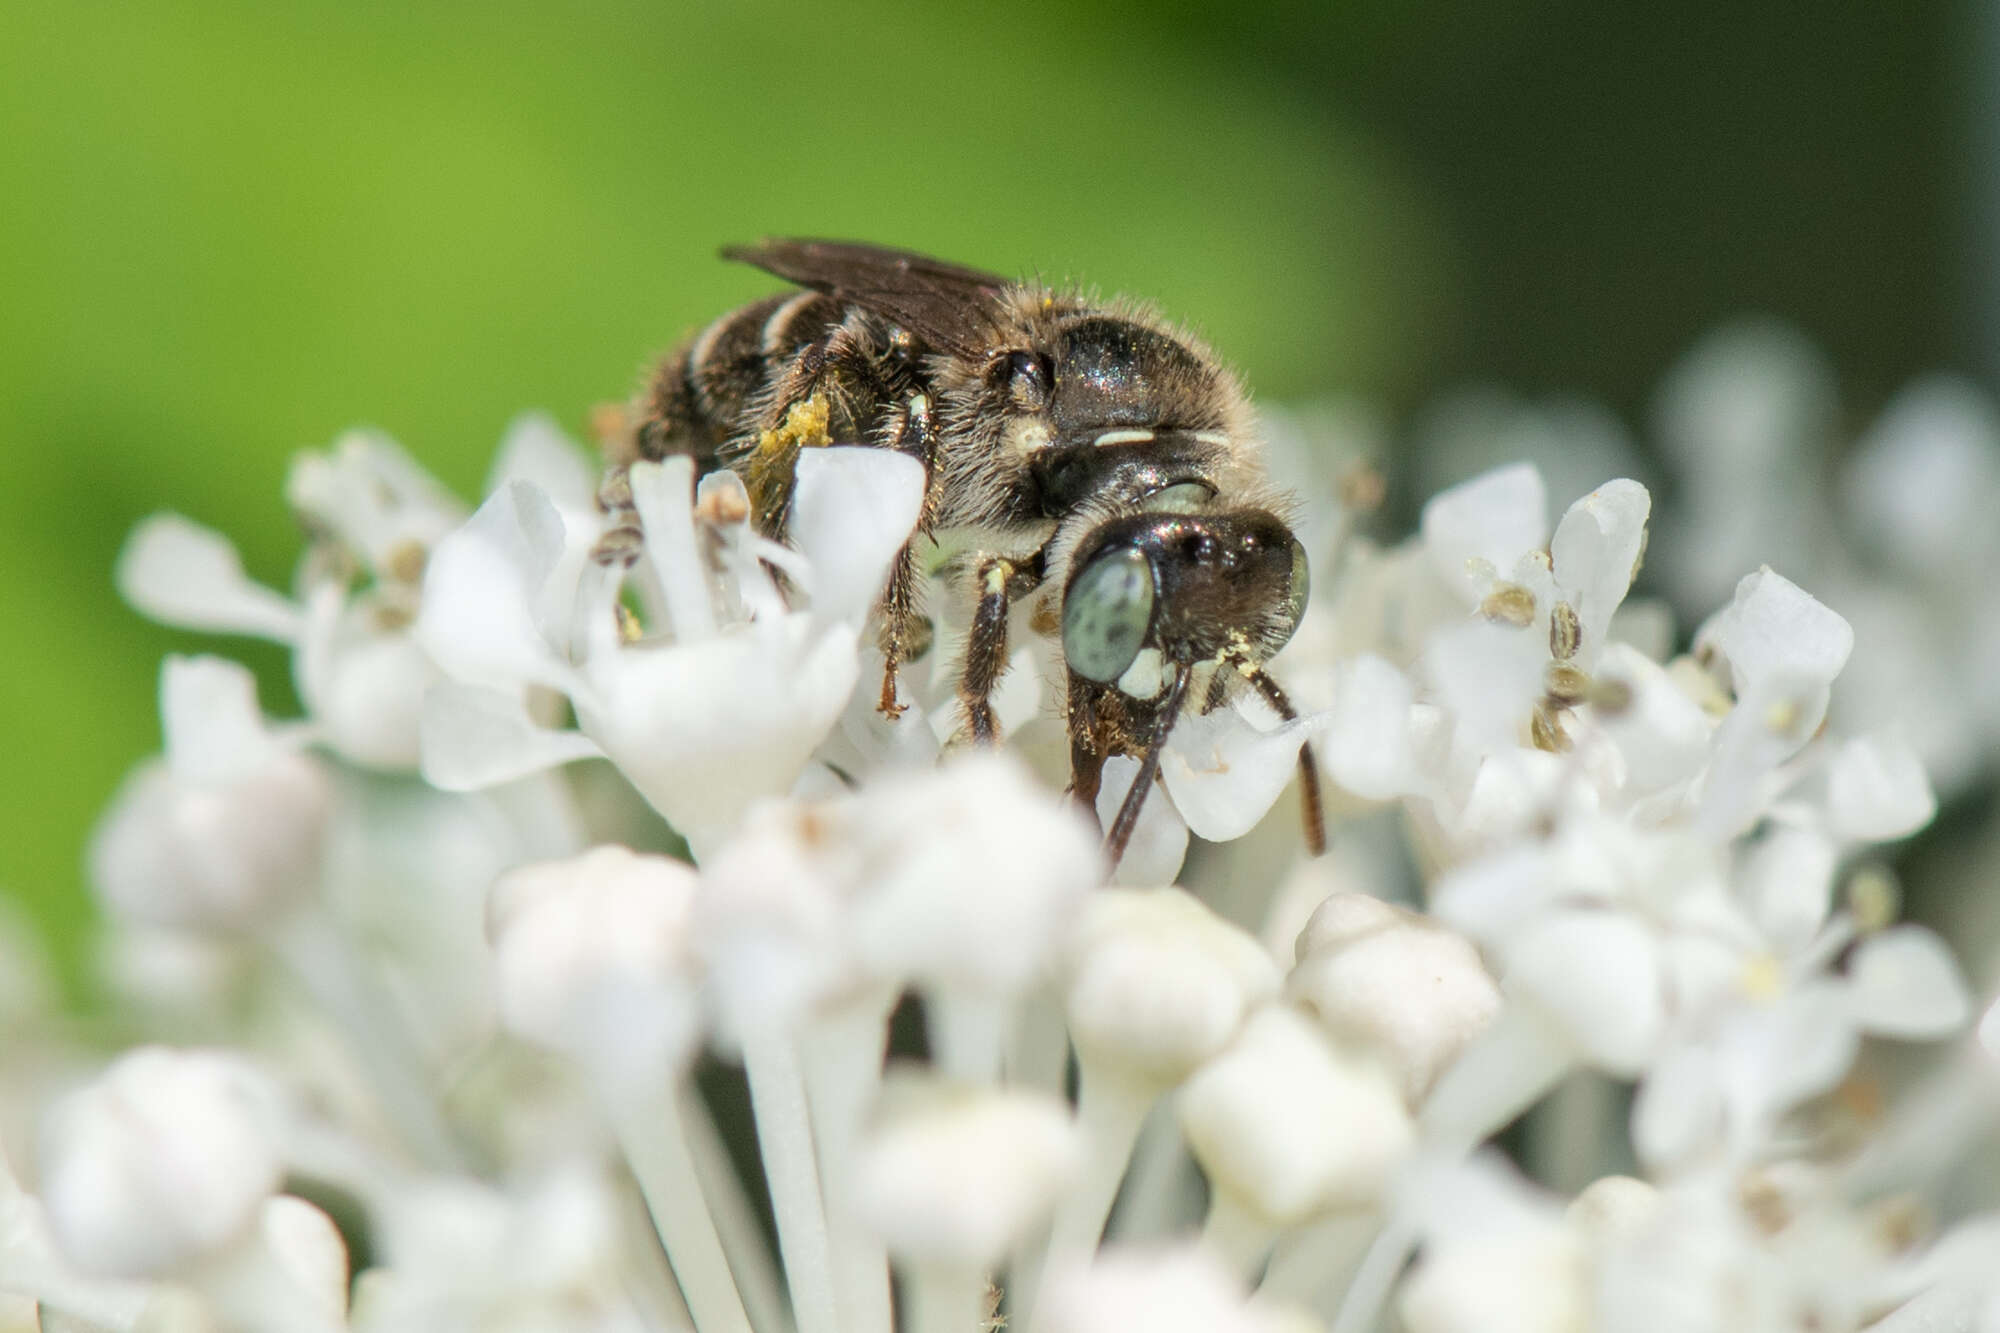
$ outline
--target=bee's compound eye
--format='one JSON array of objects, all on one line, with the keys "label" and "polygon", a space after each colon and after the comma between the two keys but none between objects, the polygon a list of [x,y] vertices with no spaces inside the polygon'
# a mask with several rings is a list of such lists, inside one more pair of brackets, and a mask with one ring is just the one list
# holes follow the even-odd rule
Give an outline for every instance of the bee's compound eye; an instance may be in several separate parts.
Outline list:
[{"label": "bee's compound eye", "polygon": [[1047,356],[1025,351],[1013,351],[1005,359],[1009,395],[1017,408],[1023,411],[1040,411],[1047,403],[1053,384],[1053,368]]},{"label": "bee's compound eye", "polygon": [[1156,592],[1150,562],[1142,551],[1129,547],[1117,547],[1099,554],[1069,585],[1062,617],[1062,643],[1067,666],[1079,675],[1105,684],[1116,680],[1129,668],[1143,645],[1152,616]]},{"label": "bee's compound eye", "polygon": [[1302,543],[1294,536],[1290,539],[1291,553],[1290,591],[1287,603],[1289,626],[1287,630],[1287,641],[1300,623],[1309,600],[1310,588],[1310,574],[1308,558]]}]

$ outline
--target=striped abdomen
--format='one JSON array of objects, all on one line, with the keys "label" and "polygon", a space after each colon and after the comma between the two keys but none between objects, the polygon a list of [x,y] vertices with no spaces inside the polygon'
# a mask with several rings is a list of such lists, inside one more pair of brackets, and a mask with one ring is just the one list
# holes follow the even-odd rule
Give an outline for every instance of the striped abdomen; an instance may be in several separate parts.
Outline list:
[{"label": "striped abdomen", "polygon": [[915,363],[880,321],[815,292],[770,297],[723,316],[662,362],[641,395],[635,441],[638,457],[655,459],[680,452],[694,456],[699,473],[730,466],[745,478],[761,527],[781,531],[798,449],[827,443],[882,443],[885,411],[899,403],[916,371]]}]

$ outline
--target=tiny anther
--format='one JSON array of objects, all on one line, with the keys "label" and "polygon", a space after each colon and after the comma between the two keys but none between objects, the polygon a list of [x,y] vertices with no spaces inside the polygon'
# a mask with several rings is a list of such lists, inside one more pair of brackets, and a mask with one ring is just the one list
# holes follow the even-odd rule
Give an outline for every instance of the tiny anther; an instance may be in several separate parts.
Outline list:
[{"label": "tiny anther", "polygon": [[413,586],[421,583],[428,558],[428,550],[422,543],[412,540],[407,540],[398,544],[388,552],[384,562],[384,572],[397,581]]},{"label": "tiny anther", "polygon": [[622,525],[606,532],[592,550],[592,558],[598,565],[629,567],[637,561],[643,550],[643,534],[636,526]]},{"label": "tiny anther", "polygon": [[1766,1234],[1776,1236],[1792,1223],[1793,1210],[1782,1189],[1770,1175],[1761,1170],[1753,1169],[1741,1179],[1738,1191],[1739,1202],[1745,1215]]},{"label": "tiny anther", "polygon": [[1894,923],[1900,912],[1902,893],[1897,879],[1887,867],[1877,863],[1869,863],[1859,867],[1850,875],[1845,886],[1845,894],[1856,930],[1864,934],[1877,932]]},{"label": "tiny anther", "polygon": [[1581,701],[1589,696],[1591,680],[1588,674],[1566,661],[1551,662],[1545,673],[1545,687],[1549,698],[1563,705],[1570,705]]},{"label": "tiny anther", "polygon": [[634,504],[630,481],[629,470],[621,467],[613,469],[606,474],[598,489],[597,502],[600,508],[608,513],[632,509]]},{"label": "tiny anther", "polygon": [[1480,614],[1489,620],[1525,629],[1533,622],[1535,615],[1535,597],[1531,590],[1520,584],[1504,583],[1495,587],[1481,603]]},{"label": "tiny anther", "polygon": [[1556,602],[1551,614],[1550,627],[1550,655],[1559,662],[1566,662],[1575,657],[1581,642],[1581,629],[1579,615],[1569,602]]},{"label": "tiny anther", "polygon": [[402,602],[381,602],[373,608],[371,617],[374,627],[380,632],[393,632],[406,628],[413,623],[416,617],[414,607]]},{"label": "tiny anther", "polygon": [[713,486],[699,499],[695,512],[697,520],[719,527],[739,525],[746,522],[751,515],[747,494],[738,486]]},{"label": "tiny anther", "polygon": [[1570,738],[1563,730],[1559,719],[1545,706],[1538,705],[1530,716],[1530,739],[1535,748],[1551,753],[1566,753],[1571,747]]}]

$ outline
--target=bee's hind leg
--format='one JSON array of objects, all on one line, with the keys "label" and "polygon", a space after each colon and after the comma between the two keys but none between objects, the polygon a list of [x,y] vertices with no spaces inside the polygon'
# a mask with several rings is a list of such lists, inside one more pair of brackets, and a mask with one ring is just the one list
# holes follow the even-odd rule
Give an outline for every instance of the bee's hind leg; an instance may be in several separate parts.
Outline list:
[{"label": "bee's hind leg", "polygon": [[896,557],[881,604],[882,623],[880,644],[884,657],[884,669],[878,711],[892,720],[899,718],[907,708],[898,698],[899,670],[902,664],[920,657],[929,645],[928,624],[917,611],[916,596],[918,580],[916,541],[906,544]]}]

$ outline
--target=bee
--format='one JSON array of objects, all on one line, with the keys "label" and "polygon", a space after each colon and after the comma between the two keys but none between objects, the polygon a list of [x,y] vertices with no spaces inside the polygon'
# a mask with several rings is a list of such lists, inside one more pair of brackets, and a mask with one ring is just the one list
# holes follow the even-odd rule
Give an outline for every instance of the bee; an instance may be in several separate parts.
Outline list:
[{"label": "bee", "polygon": [[[1122,855],[1159,768],[1164,741],[1188,707],[1210,710],[1251,688],[1288,722],[1297,715],[1263,665],[1291,636],[1304,609],[1309,582],[1304,551],[1283,517],[1291,502],[1265,479],[1249,402],[1239,381],[1200,343],[1136,303],[1110,303],[889,248],[822,240],[778,239],[721,252],[798,286],[720,317],[659,363],[639,393],[626,458],[692,454],[700,474],[726,467],[742,477],[761,531],[783,539],[800,450],[839,443],[898,450],[922,462],[928,480],[916,532],[894,563],[880,602],[883,714],[899,715],[897,671],[921,650],[927,625],[917,601],[925,560],[957,551],[972,614],[956,691],[971,739],[990,744],[997,730],[990,697],[1007,664],[1011,607],[1037,597],[1029,624],[1060,644],[1074,797],[1094,813],[1106,758],[1134,756],[1141,766],[1105,838],[1112,864]],[[1307,746],[1299,759],[1308,843],[1316,854],[1325,842],[1314,759]]]}]

